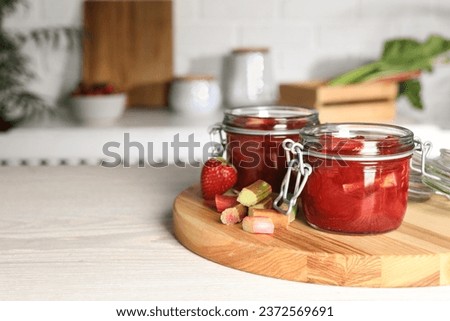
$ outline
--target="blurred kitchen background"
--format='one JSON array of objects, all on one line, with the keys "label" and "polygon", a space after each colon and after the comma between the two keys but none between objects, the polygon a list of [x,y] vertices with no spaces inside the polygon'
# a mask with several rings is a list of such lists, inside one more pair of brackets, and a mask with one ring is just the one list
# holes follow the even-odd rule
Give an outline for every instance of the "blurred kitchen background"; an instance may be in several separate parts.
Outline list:
[{"label": "blurred kitchen background", "polygon": [[[408,37],[423,41],[433,33],[450,39],[450,0],[344,0],[338,1],[314,0],[173,0],[171,20],[173,56],[171,70],[172,76],[199,75],[209,75],[221,82],[224,76],[224,60],[235,48],[269,48],[274,80],[277,84],[315,80],[326,80],[379,58],[385,41],[393,38]],[[0,133],[0,160],[4,166],[28,163],[64,162],[89,163],[101,157],[101,145],[112,140],[123,141],[123,132],[130,131],[132,139],[162,141],[173,136],[175,129],[184,134],[195,132],[199,140],[207,140],[206,127],[213,122],[221,119],[221,110],[205,120],[192,119],[167,112],[160,108],[129,109],[115,126],[103,127],[88,127],[57,121],[19,125],[4,134]],[[38,46],[31,41],[24,43],[23,52],[30,58],[30,65],[37,76],[27,85],[31,90],[63,109],[67,96],[76,88],[82,77],[82,51],[81,44],[69,50],[64,46],[54,48],[49,45]],[[403,98],[397,101],[395,122],[402,124],[418,124],[417,132],[432,135],[443,129],[450,129],[450,64],[440,64],[434,71],[420,76],[424,106],[423,112],[414,108]],[[25,32],[38,28],[69,27],[83,29],[83,0],[30,0],[27,7],[20,6],[13,13],[6,15],[2,23],[5,29]],[[29,137],[38,138],[44,143],[51,141],[51,148],[34,151],[33,146],[37,144]],[[137,31],[145,38],[147,30],[143,28]],[[72,149],[66,148],[69,142]]]}]

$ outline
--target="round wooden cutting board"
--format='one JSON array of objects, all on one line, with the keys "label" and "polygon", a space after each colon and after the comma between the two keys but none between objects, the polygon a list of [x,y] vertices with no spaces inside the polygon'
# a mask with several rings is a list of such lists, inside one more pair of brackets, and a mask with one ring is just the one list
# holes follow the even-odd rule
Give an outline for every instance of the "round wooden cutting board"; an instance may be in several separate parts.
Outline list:
[{"label": "round wooden cutting board", "polygon": [[220,223],[219,214],[209,207],[201,197],[200,187],[196,185],[188,188],[176,197],[173,208],[174,229],[176,237],[187,248],[205,258],[223,265],[244,271],[272,277],[295,281],[345,286],[380,287],[413,287],[446,285],[450,284],[450,202],[437,196],[424,203],[409,203],[404,222],[398,230],[383,234],[373,235],[345,235],[329,233],[316,230],[307,225],[302,219],[297,219],[286,229],[276,229],[274,235],[255,235],[242,231],[241,224],[227,226]]}]

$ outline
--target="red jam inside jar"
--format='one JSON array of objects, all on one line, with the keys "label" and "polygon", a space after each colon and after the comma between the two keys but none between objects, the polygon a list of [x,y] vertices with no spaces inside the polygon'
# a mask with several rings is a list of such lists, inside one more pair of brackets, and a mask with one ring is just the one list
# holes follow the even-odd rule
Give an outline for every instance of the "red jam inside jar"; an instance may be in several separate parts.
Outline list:
[{"label": "red jam inside jar", "polygon": [[413,133],[405,128],[389,125],[354,123],[346,124],[328,124],[307,128],[300,132],[302,143],[305,147],[307,162],[314,168],[301,195],[303,209],[307,222],[315,228],[336,232],[365,234],[386,232],[398,228],[401,224],[407,207],[409,176],[409,163],[414,147]]},{"label": "red jam inside jar", "polygon": [[298,134],[300,129],[306,126],[318,124],[317,112],[306,108],[281,106],[261,106],[257,107],[245,107],[226,110],[222,126],[226,134],[226,151],[228,160],[235,166],[238,172],[238,180],[234,188],[240,190],[259,179],[267,181],[272,187],[274,191],[279,191],[286,169],[286,159],[282,144],[283,140],[287,138],[298,140]]}]

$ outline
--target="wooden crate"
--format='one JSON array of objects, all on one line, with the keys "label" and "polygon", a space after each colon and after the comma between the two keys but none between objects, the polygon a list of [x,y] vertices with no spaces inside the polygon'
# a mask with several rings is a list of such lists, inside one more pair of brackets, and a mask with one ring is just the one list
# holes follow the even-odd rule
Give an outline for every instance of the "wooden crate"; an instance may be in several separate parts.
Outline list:
[{"label": "wooden crate", "polygon": [[398,87],[396,83],[383,82],[375,83],[340,86],[328,86],[323,82],[315,81],[311,82],[288,83],[280,85],[280,95],[279,104],[284,105],[299,106],[318,109],[319,115],[320,122],[392,122],[395,116],[395,109]]}]

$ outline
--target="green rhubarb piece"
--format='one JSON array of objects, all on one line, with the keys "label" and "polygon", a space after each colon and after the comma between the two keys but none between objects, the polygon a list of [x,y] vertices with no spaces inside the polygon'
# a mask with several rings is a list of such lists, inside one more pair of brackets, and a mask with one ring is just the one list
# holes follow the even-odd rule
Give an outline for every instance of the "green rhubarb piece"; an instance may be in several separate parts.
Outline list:
[{"label": "green rhubarb piece", "polygon": [[253,216],[253,214],[252,214],[255,209],[272,209],[273,205],[273,200],[271,196],[269,196],[265,198],[265,199],[258,203],[248,208],[248,215],[251,216]]},{"label": "green rhubarb piece", "polygon": [[[285,214],[285,215],[289,216],[289,222],[291,222],[295,220],[298,209],[298,208],[297,204],[293,206],[290,212]],[[288,210],[288,203],[282,203],[281,208],[281,209],[285,211]]]},{"label": "green rhubarb piece", "polygon": [[254,205],[260,202],[272,194],[272,188],[270,184],[262,180],[257,180],[257,181],[246,187],[242,189],[238,196],[238,202],[245,206],[249,207]]}]

